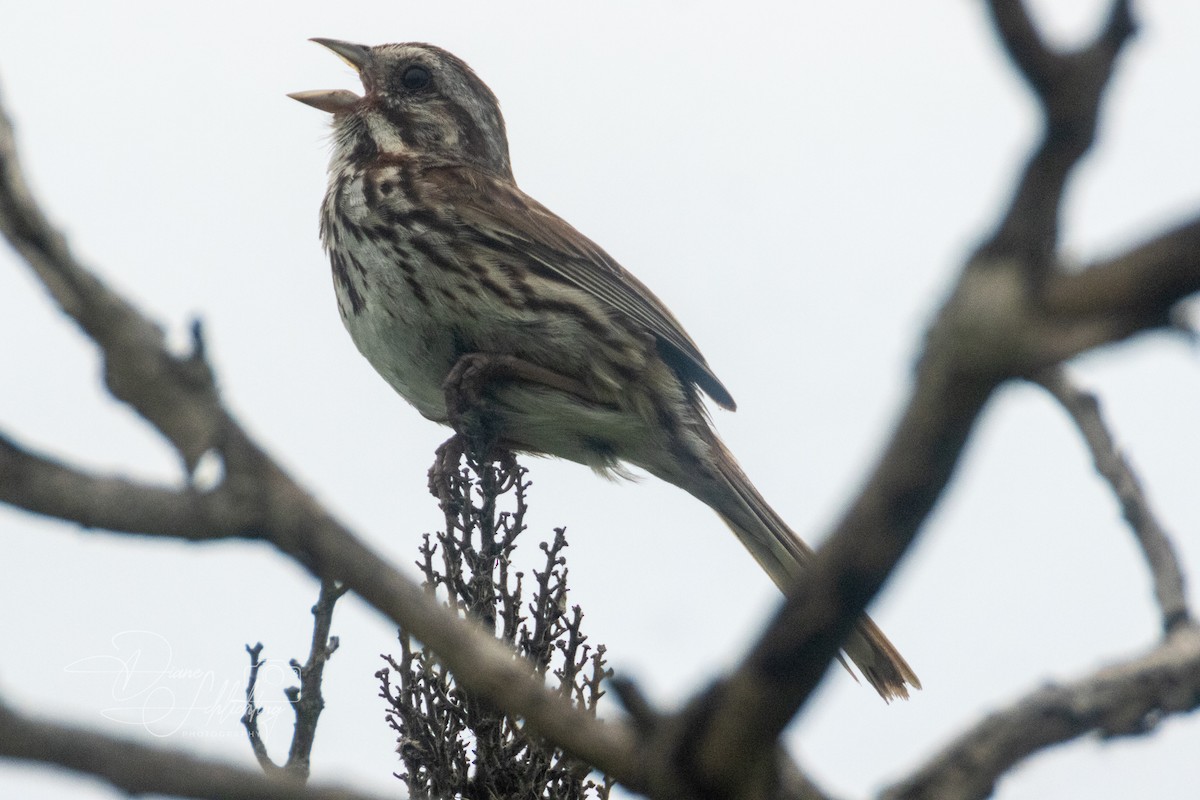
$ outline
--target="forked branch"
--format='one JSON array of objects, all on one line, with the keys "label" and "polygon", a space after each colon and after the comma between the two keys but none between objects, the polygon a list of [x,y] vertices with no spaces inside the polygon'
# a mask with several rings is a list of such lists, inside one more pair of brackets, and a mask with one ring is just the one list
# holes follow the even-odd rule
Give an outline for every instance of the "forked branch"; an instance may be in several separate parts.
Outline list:
[{"label": "forked branch", "polygon": [[730,797],[748,797],[745,787],[762,786],[761,771],[772,772],[773,743],[809,697],[849,631],[909,547],[948,483],[975,423],[995,389],[1008,379],[1034,374],[1084,351],[1166,323],[1168,309],[1200,286],[1200,259],[1196,259],[1198,222],[1193,221],[1098,268],[1108,285],[1132,271],[1172,273],[1173,278],[1130,288],[1132,293],[1086,314],[1069,314],[1057,307],[1064,282],[1096,280],[1087,273],[1068,277],[1057,262],[1059,213],[1067,178],[1094,141],[1101,101],[1117,57],[1135,29],[1127,1],[1115,0],[1104,27],[1091,44],[1068,54],[1047,48],[1020,1],[994,0],[989,5],[1002,44],[1039,97],[1045,130],[1021,175],[1010,206],[966,265],[927,335],[909,400],[876,466],[815,557],[813,565],[736,672],[694,701],[685,712],[687,734],[665,746],[686,768],[692,788]]}]

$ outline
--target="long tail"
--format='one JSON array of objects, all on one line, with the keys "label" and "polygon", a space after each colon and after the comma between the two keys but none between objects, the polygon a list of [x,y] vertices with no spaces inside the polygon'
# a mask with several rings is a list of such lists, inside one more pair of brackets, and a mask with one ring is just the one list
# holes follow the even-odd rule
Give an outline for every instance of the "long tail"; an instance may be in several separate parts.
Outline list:
[{"label": "long tail", "polygon": [[[711,440],[713,459],[718,466],[719,479],[697,480],[698,476],[660,475],[703,501],[718,513],[781,590],[786,591],[811,560],[813,552],[768,504],[755,488],[726,447],[713,435]],[[909,686],[919,690],[922,686],[914,671],[873,621],[864,614],[844,646],[845,653],[866,679],[887,702],[896,697],[908,698]]]}]

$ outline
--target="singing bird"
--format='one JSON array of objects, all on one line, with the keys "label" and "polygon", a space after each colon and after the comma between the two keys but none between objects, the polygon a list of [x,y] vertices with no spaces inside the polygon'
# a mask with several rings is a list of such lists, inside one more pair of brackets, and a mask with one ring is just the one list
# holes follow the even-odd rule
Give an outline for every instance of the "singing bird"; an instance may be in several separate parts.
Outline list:
[{"label": "singing bird", "polygon": [[[319,231],[330,260],[340,315],[356,346],[382,377],[426,418],[450,425],[458,420],[447,402],[447,380],[484,376],[479,408],[498,441],[508,450],[559,456],[611,474],[627,462],[683,489],[715,510],[779,587],[786,592],[813,553],[766,502],[713,431],[700,394],[731,411],[735,401],[677,319],[650,290],[584,235],[522,191],[513,178],[505,126],[496,96],[461,59],[438,47],[417,43],[366,46],[328,39],[313,39],[344,59],[361,76],[363,95],[342,89],[301,92],[289,96],[332,115],[333,149]],[[845,653],[885,700],[921,685],[911,668],[873,622],[864,616],[845,645]]]}]

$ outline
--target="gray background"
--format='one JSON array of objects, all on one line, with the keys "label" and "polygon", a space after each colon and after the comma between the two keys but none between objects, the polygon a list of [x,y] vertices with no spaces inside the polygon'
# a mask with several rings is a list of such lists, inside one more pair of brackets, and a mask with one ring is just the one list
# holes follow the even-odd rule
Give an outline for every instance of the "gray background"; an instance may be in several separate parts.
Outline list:
[{"label": "gray background", "polygon": [[[716,425],[762,490],[799,532],[817,538],[856,486],[903,397],[922,327],[964,255],[992,222],[1037,127],[1033,104],[992,38],[979,2],[860,3],[652,4],[617,2],[586,10],[556,4],[382,3],[209,4],[194,14],[170,3],[5,3],[0,31],[0,81],[32,183],[81,256],[184,341],[187,320],[202,315],[226,399],[261,440],[342,518],[399,565],[411,565],[420,533],[440,525],[423,476],[445,431],[421,419],[377,378],[341,329],[315,227],[327,152],[326,116],[283,97],[287,91],[358,86],[350,69],[305,38],[436,42],[465,58],[502,99],[520,185],[608,249],[673,307],[739,402],[738,414],[715,412]],[[1045,681],[1069,678],[1152,644],[1157,627],[1144,566],[1071,426],[1037,389],[1011,386],[988,409],[945,503],[873,611],[927,685],[912,701],[889,706],[837,671],[789,735],[792,749],[831,791],[858,794],[902,775],[968,722]],[[246,644],[262,639],[277,665],[306,653],[314,582],[263,546],[156,543],[78,530],[1,508],[2,696],[24,710],[251,763],[239,720]],[[534,482],[527,554],[554,525],[568,525],[573,592],[594,641],[608,644],[613,665],[670,707],[736,660],[779,598],[711,511],[652,478],[631,486],[604,482],[577,465],[529,460]],[[1147,235],[1200,206],[1197,147],[1200,7],[1162,0],[1138,3],[1145,29],[1123,59],[1105,109],[1102,138],[1069,192],[1064,231],[1069,254],[1083,262]],[[92,468],[177,484],[181,470],[163,442],[98,388],[96,355],[6,251],[0,257],[0,426],[23,441]],[[1200,511],[1196,499],[1200,368],[1186,343],[1157,335],[1083,359],[1077,370],[1095,388],[1193,573],[1200,564]],[[372,676],[393,632],[358,602],[343,600],[334,624],[343,646],[330,664],[314,776],[397,792],[392,744]],[[1036,758],[1000,785],[998,797],[1192,797],[1200,777],[1200,724],[1183,718],[1148,741],[1074,745]],[[2,763],[0,785],[10,797],[112,797],[96,783]],[[1077,41],[1094,27],[1099,2],[1038,3],[1057,42]],[[269,731],[275,754],[282,755],[291,725],[284,713]]]}]

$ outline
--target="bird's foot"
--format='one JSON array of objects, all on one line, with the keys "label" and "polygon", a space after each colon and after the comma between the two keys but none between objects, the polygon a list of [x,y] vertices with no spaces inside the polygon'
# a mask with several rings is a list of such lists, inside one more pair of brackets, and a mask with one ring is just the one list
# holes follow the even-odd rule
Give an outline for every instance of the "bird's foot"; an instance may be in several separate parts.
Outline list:
[{"label": "bird's foot", "polygon": [[462,436],[456,433],[436,448],[434,461],[428,472],[428,490],[444,508],[457,496],[452,483],[458,478],[459,464],[465,451],[465,444]]},{"label": "bird's foot", "polygon": [[470,434],[465,418],[470,411],[477,409],[484,403],[484,392],[489,385],[504,381],[523,382],[538,385],[572,394],[590,403],[604,404],[583,382],[512,355],[477,352],[465,354],[459,358],[443,382],[448,422],[459,433]]}]

